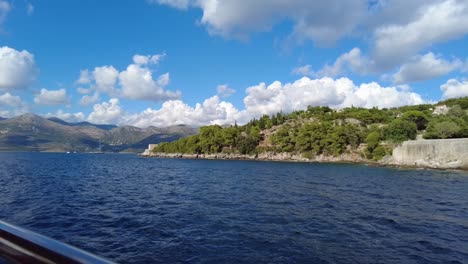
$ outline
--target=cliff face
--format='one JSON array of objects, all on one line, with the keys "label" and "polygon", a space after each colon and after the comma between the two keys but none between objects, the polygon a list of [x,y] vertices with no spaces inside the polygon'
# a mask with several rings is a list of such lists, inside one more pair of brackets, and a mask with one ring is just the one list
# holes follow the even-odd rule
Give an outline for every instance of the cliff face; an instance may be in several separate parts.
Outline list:
[{"label": "cliff face", "polygon": [[407,141],[402,143],[402,145],[395,147],[393,151],[393,163],[397,165],[437,168],[444,169],[468,169],[468,138],[461,139],[447,139],[429,140]]}]

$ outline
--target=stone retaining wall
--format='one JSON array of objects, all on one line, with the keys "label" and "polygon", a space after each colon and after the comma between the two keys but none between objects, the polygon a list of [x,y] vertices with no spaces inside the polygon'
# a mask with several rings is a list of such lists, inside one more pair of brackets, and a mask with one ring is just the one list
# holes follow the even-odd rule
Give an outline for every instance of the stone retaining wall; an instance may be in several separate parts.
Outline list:
[{"label": "stone retaining wall", "polygon": [[408,166],[424,167],[444,169],[468,169],[468,138],[461,139],[448,139],[428,140],[406,141],[393,149],[393,161],[395,165]]}]

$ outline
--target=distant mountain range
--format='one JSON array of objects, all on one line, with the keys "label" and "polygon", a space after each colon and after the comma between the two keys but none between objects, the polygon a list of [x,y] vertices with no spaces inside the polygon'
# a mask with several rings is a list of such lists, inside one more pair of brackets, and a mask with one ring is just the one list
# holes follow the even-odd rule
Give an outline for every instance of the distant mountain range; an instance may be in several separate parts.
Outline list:
[{"label": "distant mountain range", "polygon": [[183,125],[172,126],[163,128],[151,127],[145,128],[141,128],[130,126],[123,126],[92,124],[88,122],[70,123],[58,118],[54,117],[48,119],[32,114],[25,114],[12,118],[6,119],[0,117],[0,151],[45,151],[64,152],[68,151],[73,152],[141,152],[146,148],[148,144],[156,144],[162,142],[167,142],[198,133],[198,129]]}]

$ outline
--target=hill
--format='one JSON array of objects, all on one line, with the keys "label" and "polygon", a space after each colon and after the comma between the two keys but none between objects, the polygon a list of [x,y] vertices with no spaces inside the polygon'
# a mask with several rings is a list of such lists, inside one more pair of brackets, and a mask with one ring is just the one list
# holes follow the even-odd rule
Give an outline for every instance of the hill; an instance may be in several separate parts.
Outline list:
[{"label": "hill", "polygon": [[180,139],[170,143],[163,143],[153,150],[157,153],[204,154],[243,155],[260,155],[264,156],[268,153],[275,155],[281,154],[294,155],[306,159],[324,160],[347,156],[346,160],[359,159],[376,161],[392,153],[394,146],[406,140],[415,139],[418,135],[427,139],[452,138],[461,138],[468,137],[468,97],[443,101],[436,104],[428,104],[387,109],[374,108],[370,109],[352,107],[337,110],[326,107],[308,107],[307,110],[293,112],[288,114],[278,113],[271,116],[265,115],[259,119],[255,119],[242,126],[235,125],[230,127],[212,126],[201,127],[200,134]]},{"label": "hill", "polygon": [[56,117],[52,117],[47,119],[53,122],[68,126],[80,127],[87,126],[92,126],[105,130],[110,130],[114,128],[116,128],[119,126],[108,124],[94,124],[87,122],[70,123]]},{"label": "hill", "polygon": [[98,125],[86,122],[74,123],[69,123],[58,118],[51,118],[47,119],[33,114],[25,114],[16,117],[0,120],[0,151],[53,151],[62,152],[66,151],[81,152],[93,152],[101,150],[105,152],[113,152],[128,151],[139,152],[146,148],[148,141],[159,143],[159,142],[170,141],[174,140],[197,133],[197,129],[185,126],[161,128],[149,127],[151,128],[140,128],[129,126],[118,127],[113,125]]}]

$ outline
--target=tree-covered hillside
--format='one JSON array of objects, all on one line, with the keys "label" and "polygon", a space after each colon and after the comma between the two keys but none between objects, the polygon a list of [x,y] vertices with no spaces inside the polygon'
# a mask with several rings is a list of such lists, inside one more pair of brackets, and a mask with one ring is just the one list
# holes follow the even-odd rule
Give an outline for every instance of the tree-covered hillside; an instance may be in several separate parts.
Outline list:
[{"label": "tree-covered hillside", "polygon": [[202,127],[199,134],[181,139],[170,143],[161,143],[153,152],[168,153],[202,154],[223,153],[254,154],[267,151],[280,152],[301,153],[303,157],[312,158],[318,155],[337,156],[346,153],[359,152],[364,158],[378,160],[391,152],[394,144],[407,140],[414,139],[419,134],[428,139],[468,137],[468,97],[464,98],[447,100],[434,105],[429,104],[387,109],[369,109],[353,107],[337,110],[326,107],[310,107],[306,110],[293,112],[288,114],[278,113],[271,116],[265,115],[259,119],[255,119],[242,126],[235,125],[228,127],[223,127],[216,125]]}]

